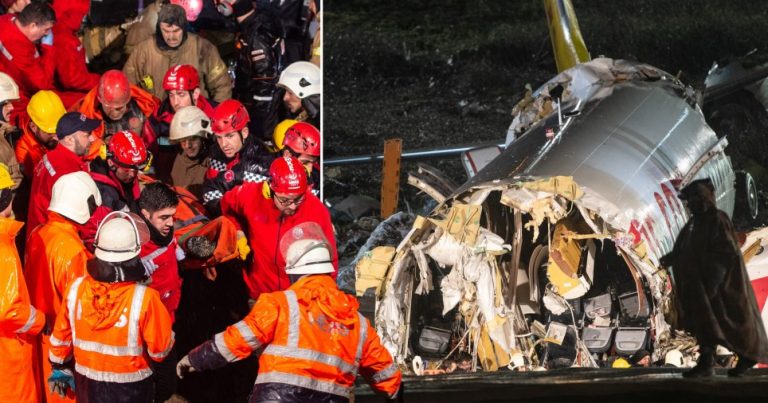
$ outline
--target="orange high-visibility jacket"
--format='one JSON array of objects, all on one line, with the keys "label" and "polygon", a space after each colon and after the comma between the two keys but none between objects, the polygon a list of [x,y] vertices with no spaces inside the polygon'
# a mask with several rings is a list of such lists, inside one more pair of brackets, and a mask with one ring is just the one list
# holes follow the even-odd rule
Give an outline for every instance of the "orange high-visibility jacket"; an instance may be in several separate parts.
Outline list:
[{"label": "orange high-visibility jacket", "polygon": [[0,402],[38,402],[37,385],[33,372],[33,362],[34,336],[40,332],[45,324],[44,314],[38,314],[35,308],[30,304],[30,300],[22,272],[21,263],[14,241],[23,224],[14,220],[0,217],[0,287],[3,291],[0,295]]},{"label": "orange high-visibility jacket", "polygon": [[[60,309],[65,290],[69,283],[76,278],[85,275],[87,262],[90,256],[78,234],[76,224],[54,212],[48,211],[48,220],[45,224],[34,229],[28,238],[25,254],[25,275],[32,303],[39,311],[45,314],[49,322],[53,323]],[[39,346],[35,361],[40,384],[44,386],[52,371],[48,361],[49,337],[42,335],[39,339]],[[46,387],[42,387],[48,402],[74,401],[74,394],[70,393],[65,400],[53,393]]]},{"label": "orange high-visibility jacket", "polygon": [[74,280],[67,292],[65,303],[58,315],[50,339],[51,346],[48,359],[52,362],[62,364],[74,357],[76,371],[90,380],[101,382],[126,383],[139,382],[151,376],[153,372],[149,365],[149,359],[159,362],[165,359],[173,347],[174,341],[171,319],[157,292],[149,287],[131,282],[107,283],[99,282],[88,275]]},{"label": "orange high-visibility jacket", "polygon": [[86,264],[90,256],[78,234],[75,223],[54,212],[48,211],[48,222],[32,231],[27,242],[25,261],[25,274],[32,302],[52,323],[59,311],[64,292],[69,282],[78,277],[85,275],[86,271]]},{"label": "orange high-visibility jacket", "polygon": [[[189,358],[193,367],[200,370],[209,369],[245,358],[255,350],[266,345],[260,357],[258,374],[254,387],[254,397],[266,386],[279,394],[280,384],[309,390],[319,395],[349,396],[358,372],[364,376],[374,389],[392,397],[400,390],[401,373],[366,318],[357,312],[358,303],[355,298],[340,291],[329,275],[314,275],[302,278],[287,290],[262,294],[247,316],[190,353]],[[209,353],[215,345],[216,355]]]}]

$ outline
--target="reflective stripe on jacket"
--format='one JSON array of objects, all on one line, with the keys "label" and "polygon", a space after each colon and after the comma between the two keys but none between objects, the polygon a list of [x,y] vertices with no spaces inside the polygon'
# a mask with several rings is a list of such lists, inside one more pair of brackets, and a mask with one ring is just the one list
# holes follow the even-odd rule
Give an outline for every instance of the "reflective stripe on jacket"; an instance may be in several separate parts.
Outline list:
[{"label": "reflective stripe on jacket", "polygon": [[[366,378],[373,388],[390,396],[394,396],[400,387],[401,375],[387,350],[382,346],[378,336],[367,320],[357,312],[358,303],[355,298],[340,291],[331,277],[326,275],[315,275],[302,278],[286,291],[262,294],[246,318],[214,336],[213,344],[223,359],[230,362],[245,358],[255,350],[266,345],[259,359],[259,371],[255,385],[271,383],[291,385],[322,393],[344,397],[349,396],[358,372]],[[190,353],[190,362],[196,367],[200,365],[205,369],[204,357],[195,357],[197,349]]]},{"label": "reflective stripe on jacket", "polygon": [[23,224],[8,218],[0,218],[0,286],[3,291],[0,295],[0,402],[39,402],[36,380],[33,371],[33,336],[41,331],[45,323],[44,315],[38,312],[30,303],[30,299],[22,272],[21,262],[14,241]]},{"label": "reflective stripe on jacket", "polygon": [[74,280],[68,291],[64,308],[59,312],[50,340],[49,361],[60,364],[69,361],[74,355],[76,371],[89,379],[102,382],[128,383],[141,381],[152,375],[149,359],[160,362],[169,354],[174,343],[174,335],[171,329],[171,320],[156,291],[145,286],[132,283],[103,283],[86,276]]}]

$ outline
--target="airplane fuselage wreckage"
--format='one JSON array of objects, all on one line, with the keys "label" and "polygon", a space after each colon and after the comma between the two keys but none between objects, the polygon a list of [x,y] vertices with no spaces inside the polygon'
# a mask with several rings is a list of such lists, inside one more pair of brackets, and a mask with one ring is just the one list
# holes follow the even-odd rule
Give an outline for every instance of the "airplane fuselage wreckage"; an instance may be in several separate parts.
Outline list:
[{"label": "airplane fuselage wreckage", "polygon": [[[718,207],[731,215],[738,198],[749,198],[733,184],[749,179],[748,174],[734,171],[726,151],[727,137],[719,137],[708,125],[696,100],[696,93],[673,76],[648,64],[602,58],[572,65],[517,103],[504,151],[441,202],[429,217],[419,217],[398,247],[378,247],[357,263],[357,295],[372,294],[376,297],[375,326],[385,345],[397,362],[415,373],[442,373],[459,369],[493,371],[506,367],[518,370],[606,366],[619,357],[627,358],[643,350],[650,352],[652,361],[663,361],[673,349],[687,360],[674,365],[693,365],[697,342],[689,336],[672,328],[674,271],[660,266],[659,258],[671,250],[675,239],[689,216],[676,191],[695,179],[710,177],[715,185]],[[760,251],[764,237],[750,236],[744,246],[748,261]],[[751,209],[744,213],[753,218],[757,214]]]}]

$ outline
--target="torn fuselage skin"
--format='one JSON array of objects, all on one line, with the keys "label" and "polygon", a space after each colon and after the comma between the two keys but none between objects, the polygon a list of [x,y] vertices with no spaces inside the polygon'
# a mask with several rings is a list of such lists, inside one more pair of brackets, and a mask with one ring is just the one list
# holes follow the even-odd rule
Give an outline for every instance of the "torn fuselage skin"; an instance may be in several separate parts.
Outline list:
[{"label": "torn fuselage skin", "polygon": [[662,360],[670,349],[692,352],[695,342],[673,335],[669,323],[672,275],[658,265],[658,258],[669,250],[688,216],[675,191],[680,185],[701,177],[713,178],[720,208],[730,213],[734,204],[734,174],[724,150],[727,142],[714,134],[684,87],[667,73],[646,65],[610,59],[596,59],[563,72],[518,104],[510,133],[515,133],[504,152],[448,198],[430,218],[420,218],[398,248],[378,296],[376,326],[383,342],[398,362],[411,366],[415,373],[449,372],[462,367],[490,371],[505,367],[524,370],[570,366],[592,367],[609,365],[617,357],[627,358],[643,350],[650,351],[653,361]]}]

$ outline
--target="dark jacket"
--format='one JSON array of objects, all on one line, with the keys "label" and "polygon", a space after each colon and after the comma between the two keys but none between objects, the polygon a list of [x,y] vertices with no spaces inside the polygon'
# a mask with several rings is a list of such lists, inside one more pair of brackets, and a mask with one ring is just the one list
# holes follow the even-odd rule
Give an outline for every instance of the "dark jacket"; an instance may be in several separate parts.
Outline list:
[{"label": "dark jacket", "polygon": [[687,200],[692,216],[681,231],[676,241],[672,252],[662,258],[662,263],[671,265],[677,294],[679,325],[696,337],[700,345],[709,346],[722,345],[742,356],[760,362],[768,362],[768,341],[764,327],[731,220],[726,213],[716,208],[713,189],[700,181],[696,181],[683,190],[683,197]]},{"label": "dark jacket", "polygon": [[281,71],[285,66],[285,61],[282,49],[282,40],[274,31],[258,12],[245,19],[240,25],[240,31],[235,84],[233,91],[233,97],[243,103],[246,107],[250,117],[249,130],[259,138],[266,139],[271,138],[272,132],[278,121],[278,111],[281,101],[276,85]]},{"label": "dark jacket", "polygon": [[207,210],[212,217],[221,215],[220,201],[226,192],[233,188],[246,182],[257,183],[269,179],[269,169],[274,157],[257,142],[252,135],[245,139],[242,150],[233,158],[228,160],[216,142],[212,145],[210,163],[203,186],[203,202]]},{"label": "dark jacket", "polygon": [[138,176],[132,185],[126,185],[119,181],[112,171],[109,168],[107,162],[99,158],[91,162],[91,175],[95,182],[100,192],[102,200],[102,205],[114,211],[122,211],[139,213],[138,200],[140,193]]}]

